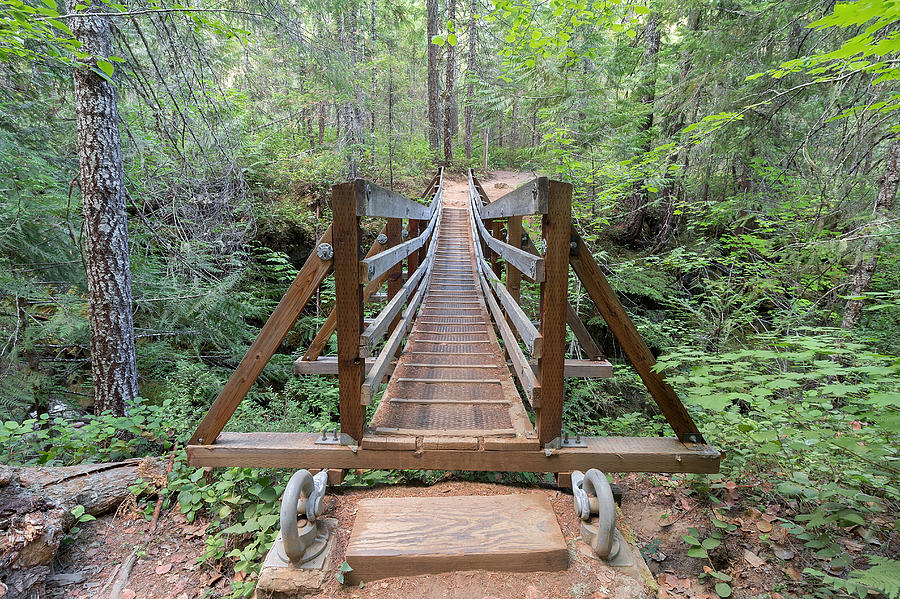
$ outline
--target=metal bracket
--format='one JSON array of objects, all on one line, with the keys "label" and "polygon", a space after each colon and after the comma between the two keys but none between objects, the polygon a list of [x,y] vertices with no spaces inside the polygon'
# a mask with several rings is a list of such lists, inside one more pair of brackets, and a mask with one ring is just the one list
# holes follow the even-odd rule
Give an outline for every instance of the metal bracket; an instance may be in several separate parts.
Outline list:
[{"label": "metal bracket", "polygon": [[690,433],[684,436],[684,440],[685,442],[701,444],[707,444],[702,434],[698,433]]},{"label": "metal bracket", "polygon": [[359,443],[352,437],[345,433],[340,433],[336,427],[331,433],[324,429],[321,436],[317,437],[314,444],[319,445],[336,445],[349,446],[354,453],[358,450]]},{"label": "metal bracket", "polygon": [[333,248],[330,244],[326,243],[322,243],[317,246],[316,253],[319,258],[323,260],[332,260],[334,253]]},{"label": "metal bracket", "polygon": [[580,433],[576,433],[573,437],[567,432],[565,432],[559,447],[576,448],[587,448],[587,443],[582,437]]}]

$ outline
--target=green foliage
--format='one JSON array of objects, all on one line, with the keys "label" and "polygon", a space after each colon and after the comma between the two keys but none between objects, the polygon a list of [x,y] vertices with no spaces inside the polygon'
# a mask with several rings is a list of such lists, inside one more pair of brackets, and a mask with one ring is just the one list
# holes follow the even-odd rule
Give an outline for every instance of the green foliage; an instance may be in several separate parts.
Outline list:
[{"label": "green foliage", "polygon": [[873,565],[865,570],[852,570],[849,579],[840,578],[808,567],[804,572],[812,576],[819,578],[825,583],[838,590],[843,590],[862,599],[874,592],[882,594],[889,599],[897,599],[900,595],[900,561],[874,556],[869,559]]}]

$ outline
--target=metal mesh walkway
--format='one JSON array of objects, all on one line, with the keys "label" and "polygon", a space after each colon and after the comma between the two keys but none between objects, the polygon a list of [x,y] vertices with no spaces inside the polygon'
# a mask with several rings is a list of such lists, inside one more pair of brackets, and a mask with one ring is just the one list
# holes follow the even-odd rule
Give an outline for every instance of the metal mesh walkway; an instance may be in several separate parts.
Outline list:
[{"label": "metal mesh walkway", "polygon": [[414,322],[414,326],[363,441],[363,446],[391,448],[390,438],[398,445],[409,445],[414,438],[417,447],[452,447],[458,449],[492,449],[538,447],[536,435],[517,392],[489,317],[477,276],[468,208],[454,207],[445,198],[432,270],[425,297]]}]

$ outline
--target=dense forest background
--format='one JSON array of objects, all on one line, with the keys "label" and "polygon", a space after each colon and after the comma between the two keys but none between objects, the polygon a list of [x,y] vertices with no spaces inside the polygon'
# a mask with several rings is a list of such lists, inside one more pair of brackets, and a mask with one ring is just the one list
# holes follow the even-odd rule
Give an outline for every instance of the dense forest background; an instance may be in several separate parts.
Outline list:
[{"label": "dense forest background", "polygon": [[[735,0],[626,2],[401,0],[198,3],[189,7],[152,0],[98,5],[112,28],[112,59],[79,56],[66,8],[50,0],[1,0],[0,11],[0,415],[4,453],[10,463],[66,464],[166,451],[186,440],[329,222],[330,185],[358,175],[413,196],[441,164],[458,173],[468,167],[532,171],[574,183],[576,222],[676,389],[683,395],[710,443],[727,449],[721,477],[687,477],[689,487],[719,509],[734,506],[736,480],[744,500],[780,504],[806,568],[781,590],[809,597],[900,593],[897,556],[900,406],[900,271],[896,195],[900,172],[898,69],[900,5],[888,0],[846,2]],[[86,69],[115,82],[122,143],[139,395],[123,414],[90,414],[93,396],[72,70]],[[298,323],[230,424],[234,430],[320,430],[333,421],[337,407],[336,380],[291,377],[291,366],[331,309],[334,298],[327,285]],[[565,428],[592,434],[669,434],[601,319],[586,308],[573,277],[570,296],[618,369],[613,381],[567,380]],[[215,482],[196,476],[178,459],[167,500],[189,515],[210,517],[208,559],[241,571],[254,569],[274,526],[212,508]],[[221,476],[244,494],[285,482],[259,471],[233,470]],[[724,573],[709,542],[696,555]],[[428,478],[429,473],[383,473],[383,479]],[[864,549],[851,551],[844,541],[853,530]],[[253,576],[233,587],[236,594],[250,593]],[[536,292],[526,290],[522,301],[536,311]],[[260,512],[274,505],[266,492]]]}]

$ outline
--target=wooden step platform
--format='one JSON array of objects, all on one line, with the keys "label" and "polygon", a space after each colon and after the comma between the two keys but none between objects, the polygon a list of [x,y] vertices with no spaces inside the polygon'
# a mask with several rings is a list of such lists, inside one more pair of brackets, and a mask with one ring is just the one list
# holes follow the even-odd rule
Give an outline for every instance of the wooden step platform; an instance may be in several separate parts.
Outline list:
[{"label": "wooden step platform", "polygon": [[408,576],[465,570],[485,570],[509,572],[554,571],[566,570],[568,563],[567,547],[552,507],[546,496],[537,494],[512,495],[381,498],[360,500],[351,538],[346,553],[346,562],[354,569],[348,575],[353,583],[395,576]]}]

